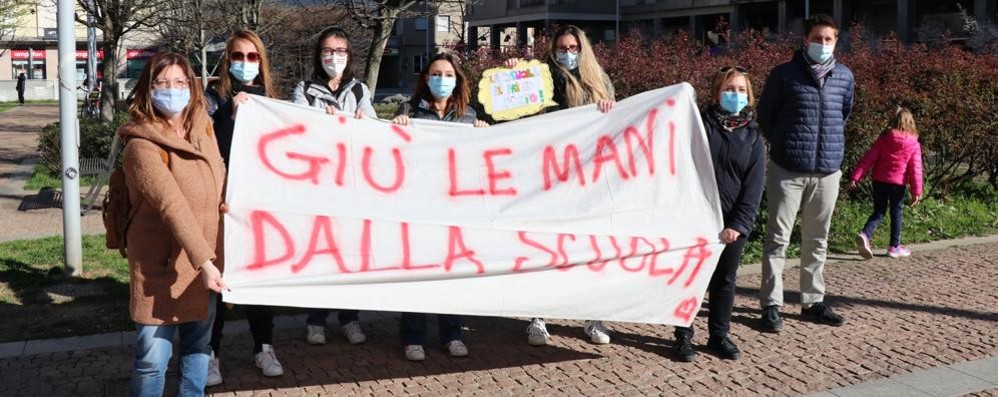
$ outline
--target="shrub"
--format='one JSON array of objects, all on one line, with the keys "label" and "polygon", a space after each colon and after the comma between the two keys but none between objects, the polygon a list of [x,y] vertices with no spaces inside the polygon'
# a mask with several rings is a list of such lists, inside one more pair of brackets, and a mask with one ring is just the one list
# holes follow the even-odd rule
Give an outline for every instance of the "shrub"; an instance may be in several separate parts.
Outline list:
[{"label": "shrub", "polygon": [[[994,117],[998,95],[998,52],[970,52],[946,40],[931,47],[921,44],[905,46],[892,34],[882,38],[871,37],[861,25],[855,25],[840,43],[839,60],[853,71],[856,79],[854,109],[847,126],[847,146],[843,172],[849,172],[877,136],[885,129],[887,121],[897,106],[910,107],[915,114],[922,142],[927,192],[941,196],[983,177],[998,189],[998,117]],[[725,65],[740,65],[746,67],[757,97],[762,93],[767,75],[776,66],[789,60],[802,43],[798,36],[764,36],[758,32],[746,31],[739,35],[735,44],[715,55],[700,42],[683,31],[669,37],[648,39],[635,32],[623,35],[618,43],[611,45],[597,44],[594,51],[613,82],[618,100],[641,92],[688,81],[695,87],[699,106],[707,105],[709,84],[719,68]],[[471,81],[477,81],[485,69],[501,65],[505,59],[515,56],[543,55],[546,40],[538,40],[534,47],[517,52],[498,52],[482,49],[466,56],[464,67]]]},{"label": "shrub", "polygon": [[[121,112],[116,114],[112,123],[106,123],[88,118],[79,120],[80,133],[79,138],[79,159],[96,158],[105,159],[110,152],[112,141],[119,127],[127,121],[128,117],[127,113]],[[50,175],[57,176],[61,173],[61,152],[60,148],[61,130],[59,122],[45,126],[40,133],[38,150],[42,159],[41,163],[45,166]]]}]

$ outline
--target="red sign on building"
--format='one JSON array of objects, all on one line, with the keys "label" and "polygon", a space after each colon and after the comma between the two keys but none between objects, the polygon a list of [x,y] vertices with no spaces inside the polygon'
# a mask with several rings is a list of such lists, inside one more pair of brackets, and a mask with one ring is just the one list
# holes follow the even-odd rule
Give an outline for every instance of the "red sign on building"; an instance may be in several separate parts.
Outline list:
[{"label": "red sign on building", "polygon": [[[75,56],[76,55],[76,60],[86,60],[88,57],[87,50],[76,50]],[[98,60],[102,60],[104,58],[104,54],[103,50],[99,50],[96,52],[97,58]]]},{"label": "red sign on building", "polygon": [[[13,49],[10,51],[11,55],[11,59],[16,60],[29,60],[29,51],[26,49]],[[32,49],[32,55],[33,59],[45,59],[46,55],[46,51],[43,49]]]},{"label": "red sign on building", "polygon": [[147,59],[151,58],[158,52],[157,49],[129,49],[126,53],[126,59]]}]

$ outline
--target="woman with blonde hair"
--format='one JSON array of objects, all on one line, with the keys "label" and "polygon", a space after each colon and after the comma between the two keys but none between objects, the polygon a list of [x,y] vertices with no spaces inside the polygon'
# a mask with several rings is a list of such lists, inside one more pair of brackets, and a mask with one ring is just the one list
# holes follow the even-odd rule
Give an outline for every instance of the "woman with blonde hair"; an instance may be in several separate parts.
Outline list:
[{"label": "woman with blonde hair", "polygon": [[118,133],[125,142],[122,165],[133,215],[125,233],[130,274],[130,314],[136,325],[136,353],[129,394],[133,396],[160,396],[163,392],[167,367],[173,348],[173,333],[180,332],[179,393],[185,395],[203,395],[209,359],[209,341],[216,300],[214,294],[225,288],[220,267],[215,265],[223,185],[225,170],[205,107],[203,93],[185,55],[169,52],[157,54],[147,63],[130,98],[129,111],[131,121],[120,128]]},{"label": "woman with blonde hair", "polygon": [[[252,30],[238,30],[232,34],[227,42],[220,66],[223,71],[218,81],[208,87],[206,91],[207,109],[213,123],[220,151],[227,168],[230,167],[230,149],[234,133],[235,117],[238,107],[249,99],[248,93],[273,98],[278,95],[273,84],[273,78],[266,49],[260,37]],[[264,376],[279,376],[283,374],[283,367],[276,357],[272,342],[273,310],[270,306],[244,305],[245,313],[254,342],[253,355],[255,363]],[[224,327],[226,307],[219,296],[217,304],[218,314],[214,323],[210,342],[212,349],[207,381],[207,386],[214,386],[222,383],[219,361],[222,333]]]},{"label": "woman with blonde hair", "polygon": [[[730,321],[734,300],[736,275],[744,245],[753,227],[763,193],[765,181],[765,147],[755,121],[754,98],[750,79],[745,69],[735,66],[726,66],[719,70],[711,85],[711,104],[700,114],[708,139],[724,222],[724,228],[719,234],[720,241],[726,244],[720,256],[707,288],[710,298],[708,302],[708,349],[721,358],[734,360],[740,358],[740,352],[729,336]],[[689,362],[694,360],[695,354],[692,343],[695,331],[691,327],[676,327],[673,350],[679,360]]]},{"label": "woman with blonde hair", "polygon": [[[560,110],[594,104],[601,113],[608,113],[615,104],[615,91],[610,79],[598,62],[589,40],[583,30],[573,25],[565,25],[555,31],[546,55],[546,61],[551,71],[554,87],[552,98],[558,105],[545,111]],[[547,344],[550,336],[543,318],[533,318],[527,328],[528,344],[536,346],[542,346]],[[593,343],[606,344],[610,342],[609,331],[602,321],[589,320],[585,322],[584,331]],[[512,68],[519,62],[520,58],[512,58],[505,62],[505,67]]]}]

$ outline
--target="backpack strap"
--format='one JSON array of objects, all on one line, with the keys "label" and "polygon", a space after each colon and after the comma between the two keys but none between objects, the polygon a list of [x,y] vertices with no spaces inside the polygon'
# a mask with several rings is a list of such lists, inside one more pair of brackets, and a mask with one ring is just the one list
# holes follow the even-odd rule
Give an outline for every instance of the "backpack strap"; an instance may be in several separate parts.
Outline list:
[{"label": "backpack strap", "polygon": [[361,100],[362,99],[364,95],[362,83],[358,80],[351,88],[357,103],[357,107],[359,108]]}]

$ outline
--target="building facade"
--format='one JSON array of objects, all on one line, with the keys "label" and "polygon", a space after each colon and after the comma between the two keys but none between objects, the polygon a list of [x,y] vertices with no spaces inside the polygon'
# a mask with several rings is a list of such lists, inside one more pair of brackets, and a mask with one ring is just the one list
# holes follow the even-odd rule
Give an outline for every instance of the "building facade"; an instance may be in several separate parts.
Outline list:
[{"label": "building facade", "polygon": [[[25,95],[27,100],[52,100],[58,98],[58,66],[56,2],[39,2],[24,4],[25,12],[17,20],[13,40],[0,43],[0,95],[0,101],[16,101],[15,78],[23,72],[28,78]],[[126,79],[136,77],[145,66],[145,62],[155,54],[155,34],[135,31],[124,38],[118,54],[119,64],[119,76]],[[76,79],[81,86],[86,78],[86,64],[88,59],[87,44],[87,30],[85,25],[76,22],[74,31],[76,39]],[[102,39],[101,31],[97,29],[97,77],[100,78],[100,64],[104,58],[104,53],[100,50]],[[83,11],[77,7],[77,14],[84,15]],[[119,84],[123,90],[125,84]]]},{"label": "building facade", "polygon": [[416,80],[429,59],[438,53],[459,49],[465,45],[467,31],[464,19],[467,7],[460,4],[445,3],[433,8],[424,8],[413,10],[421,15],[397,20],[387,44],[380,68],[378,87],[396,87],[403,93],[409,94],[415,87]]},{"label": "building facade", "polygon": [[730,35],[750,28],[767,34],[800,32],[806,15],[821,13],[833,16],[845,31],[854,23],[862,23],[876,34],[898,33],[899,38],[906,42],[916,41],[921,29],[948,31],[958,37],[963,29],[962,9],[979,21],[993,23],[996,19],[996,0],[620,0],[610,1],[588,0],[507,0],[483,2],[470,8],[467,16],[469,36],[478,38],[470,44],[496,49],[527,44],[539,32],[553,25],[574,24],[584,28],[595,41],[612,41],[620,33],[637,30],[655,37],[683,29],[709,44],[724,45]]}]

